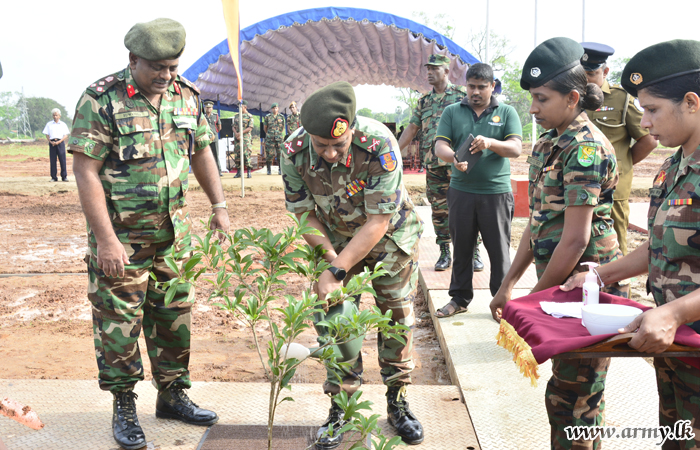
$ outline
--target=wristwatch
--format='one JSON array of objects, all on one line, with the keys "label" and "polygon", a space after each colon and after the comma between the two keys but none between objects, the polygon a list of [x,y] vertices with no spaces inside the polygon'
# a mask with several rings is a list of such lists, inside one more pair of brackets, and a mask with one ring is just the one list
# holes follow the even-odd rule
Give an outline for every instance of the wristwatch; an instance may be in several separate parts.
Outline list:
[{"label": "wristwatch", "polygon": [[333,274],[338,281],[343,281],[348,273],[343,269],[337,268],[333,266],[331,266],[328,270]]}]

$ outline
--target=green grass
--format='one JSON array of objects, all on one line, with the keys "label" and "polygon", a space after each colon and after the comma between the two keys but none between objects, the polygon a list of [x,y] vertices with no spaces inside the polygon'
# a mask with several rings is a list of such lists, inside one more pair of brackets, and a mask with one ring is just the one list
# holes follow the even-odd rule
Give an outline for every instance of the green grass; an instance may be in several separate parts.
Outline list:
[{"label": "green grass", "polygon": [[34,157],[48,157],[49,155],[48,144],[44,143],[20,144],[16,143],[5,145],[0,145],[0,156],[4,157],[13,156],[18,156],[21,158],[13,158],[12,161],[20,161]]}]

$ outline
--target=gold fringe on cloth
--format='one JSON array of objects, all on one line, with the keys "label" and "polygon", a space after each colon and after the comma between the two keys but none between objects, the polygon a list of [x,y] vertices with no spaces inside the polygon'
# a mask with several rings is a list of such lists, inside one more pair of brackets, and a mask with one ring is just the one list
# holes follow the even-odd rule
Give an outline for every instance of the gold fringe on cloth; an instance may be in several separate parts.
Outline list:
[{"label": "gold fringe on cloth", "polygon": [[533,355],[529,345],[506,320],[501,319],[499,331],[496,337],[497,344],[513,354],[513,359],[520,371],[526,378],[530,378],[532,387],[537,387],[537,380],[539,376],[537,372],[538,364]]}]

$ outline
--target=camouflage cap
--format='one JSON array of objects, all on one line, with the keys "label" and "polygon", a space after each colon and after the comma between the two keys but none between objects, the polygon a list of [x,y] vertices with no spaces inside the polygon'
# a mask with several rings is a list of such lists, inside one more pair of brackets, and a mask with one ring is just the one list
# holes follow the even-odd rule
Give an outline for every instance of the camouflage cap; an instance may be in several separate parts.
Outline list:
[{"label": "camouflage cap", "polygon": [[278,103],[274,102],[276,103],[272,103],[271,105],[271,109],[272,108],[278,107]]},{"label": "camouflage cap", "polygon": [[604,44],[592,42],[580,42],[585,52],[581,58],[580,62],[586,71],[595,71],[606,63],[608,57],[614,54],[615,50],[611,47]]},{"label": "camouflage cap", "polygon": [[653,45],[642,50],[632,57],[623,70],[621,77],[621,84],[624,89],[633,96],[637,97],[638,90],[657,83],[691,73],[700,72],[700,41],[690,40],[673,40]]},{"label": "camouflage cap", "polygon": [[349,82],[339,81],[328,85],[312,93],[305,101],[301,114],[301,121],[302,125],[308,133],[327,139],[337,139],[349,128],[353,125],[356,111],[356,99],[353,87]]},{"label": "camouflage cap", "polygon": [[127,49],[136,56],[152,61],[175,59],[179,58],[183,51],[185,46],[185,39],[186,35],[184,27],[178,22],[171,19],[163,18],[159,18],[150,22],[142,23],[138,23],[131,28],[124,38],[124,43]]},{"label": "camouflage cap", "polygon": [[205,101],[204,104],[205,107],[213,107],[214,103],[213,101]]},{"label": "camouflage cap", "polygon": [[541,86],[559,74],[580,64],[580,60],[584,52],[583,47],[577,42],[569,38],[561,37],[546,40],[537,46],[529,55],[523,67],[521,75],[520,84],[522,89],[527,90]]},{"label": "camouflage cap", "polygon": [[243,106],[247,106],[248,104],[247,100],[243,100],[239,103]]},{"label": "camouflage cap", "polygon": [[431,54],[425,66],[432,65],[430,66],[435,66],[450,65],[450,59],[446,56],[438,54]]}]

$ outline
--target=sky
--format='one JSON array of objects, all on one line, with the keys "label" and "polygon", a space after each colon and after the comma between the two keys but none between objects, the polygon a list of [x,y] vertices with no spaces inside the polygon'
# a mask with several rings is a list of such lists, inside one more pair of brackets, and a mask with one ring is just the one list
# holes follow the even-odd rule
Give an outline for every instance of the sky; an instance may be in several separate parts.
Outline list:
[{"label": "sky", "polygon": [[[227,35],[220,0],[185,1],[181,0],[121,0],[117,2],[98,2],[94,0],[26,0],[2,2],[3,23],[0,27],[0,60],[4,74],[0,81],[0,92],[23,90],[26,97],[50,97],[64,105],[71,115],[82,92],[91,83],[126,66],[129,54],[123,44],[123,37],[134,24],[165,16],[183,23],[187,33],[187,44],[180,61],[180,74]],[[429,7],[438,3],[424,0],[356,0],[351,3],[303,0],[293,2],[276,0],[240,0],[241,28],[290,11],[333,6],[372,9],[418,21],[416,14],[425,11],[430,17],[443,12],[454,18],[455,33],[453,40],[468,51],[467,35],[485,27],[488,3],[490,30],[509,39],[513,50],[509,58],[522,64],[536,43],[557,36],[605,43],[617,49],[613,58],[630,57],[648,45],[672,39],[700,39],[694,20],[688,21],[681,18],[697,18],[700,12],[700,2],[696,0],[500,0],[442,1],[445,6],[430,11]],[[395,89],[387,86],[361,86],[356,88],[359,108],[367,107],[376,112],[393,112],[400,103],[394,99]],[[535,3],[538,11],[535,28]]]}]

